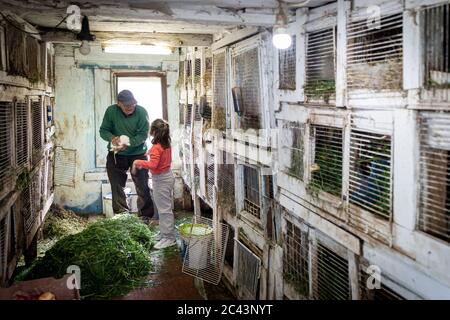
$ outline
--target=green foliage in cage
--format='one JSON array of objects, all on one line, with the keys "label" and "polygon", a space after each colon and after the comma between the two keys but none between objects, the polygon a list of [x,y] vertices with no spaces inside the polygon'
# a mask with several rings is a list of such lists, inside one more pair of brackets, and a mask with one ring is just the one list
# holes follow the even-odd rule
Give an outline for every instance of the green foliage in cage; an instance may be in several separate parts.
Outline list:
[{"label": "green foliage in cage", "polygon": [[329,144],[321,144],[320,148],[316,148],[315,160],[316,170],[312,174],[311,181],[308,188],[312,193],[317,195],[320,190],[337,196],[341,196],[342,184],[342,154],[338,154]]},{"label": "green foliage in cage", "polygon": [[283,275],[284,280],[291,285],[294,289],[296,291],[302,296],[304,297],[308,297],[309,295],[309,284],[308,273],[304,274],[304,278],[300,277],[300,276],[290,272],[284,272]]},{"label": "green foliage in cage", "polygon": [[305,90],[306,95],[313,99],[322,99],[327,103],[328,103],[330,98],[334,93],[335,95],[335,80],[316,80],[311,82],[310,82],[306,85]]}]

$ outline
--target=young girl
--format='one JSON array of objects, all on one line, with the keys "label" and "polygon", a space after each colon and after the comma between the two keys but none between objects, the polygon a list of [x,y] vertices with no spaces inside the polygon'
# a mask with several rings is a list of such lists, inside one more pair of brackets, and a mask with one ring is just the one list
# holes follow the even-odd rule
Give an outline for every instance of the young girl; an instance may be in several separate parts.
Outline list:
[{"label": "young girl", "polygon": [[147,169],[152,173],[153,196],[156,207],[159,214],[159,222],[161,238],[154,248],[161,249],[175,245],[176,243],[174,223],[173,202],[174,177],[171,168],[172,157],[171,152],[171,141],[169,127],[168,123],[160,118],[152,122],[150,129],[150,136],[153,136],[152,142],[153,146],[147,153],[149,160],[135,160],[133,164],[132,173],[139,169]]}]

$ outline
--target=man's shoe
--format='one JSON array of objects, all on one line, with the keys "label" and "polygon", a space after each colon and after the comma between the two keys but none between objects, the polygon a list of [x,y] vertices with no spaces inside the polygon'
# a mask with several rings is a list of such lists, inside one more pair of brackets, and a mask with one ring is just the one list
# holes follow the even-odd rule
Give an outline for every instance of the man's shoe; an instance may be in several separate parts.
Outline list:
[{"label": "man's shoe", "polygon": [[177,244],[175,239],[171,239],[163,238],[153,247],[156,249],[162,249],[167,248],[173,246]]}]

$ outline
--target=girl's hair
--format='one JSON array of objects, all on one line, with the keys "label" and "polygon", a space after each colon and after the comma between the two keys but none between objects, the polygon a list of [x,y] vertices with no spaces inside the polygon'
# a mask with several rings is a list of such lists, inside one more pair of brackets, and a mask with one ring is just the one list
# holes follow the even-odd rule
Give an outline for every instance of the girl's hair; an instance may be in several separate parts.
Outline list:
[{"label": "girl's hair", "polygon": [[155,144],[159,143],[165,149],[169,148],[171,144],[170,132],[168,123],[162,119],[157,119],[152,122],[150,129],[150,133],[153,137],[152,141],[152,144]]}]

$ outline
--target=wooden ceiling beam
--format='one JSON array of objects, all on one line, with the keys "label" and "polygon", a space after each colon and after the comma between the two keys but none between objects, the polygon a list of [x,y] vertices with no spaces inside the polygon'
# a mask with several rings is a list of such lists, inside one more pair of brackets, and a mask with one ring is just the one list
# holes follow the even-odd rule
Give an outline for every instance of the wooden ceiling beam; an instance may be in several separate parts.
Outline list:
[{"label": "wooden ceiling beam", "polygon": [[[96,41],[103,43],[110,41],[122,41],[126,42],[131,41],[138,41],[143,44],[164,45],[172,47],[186,47],[193,46],[195,47],[210,46],[212,42],[212,35],[206,34],[157,33],[129,32],[93,32],[96,37]],[[81,41],[76,39],[76,34],[68,31],[51,31],[45,33],[42,37],[43,40],[55,43],[77,43]]]}]

